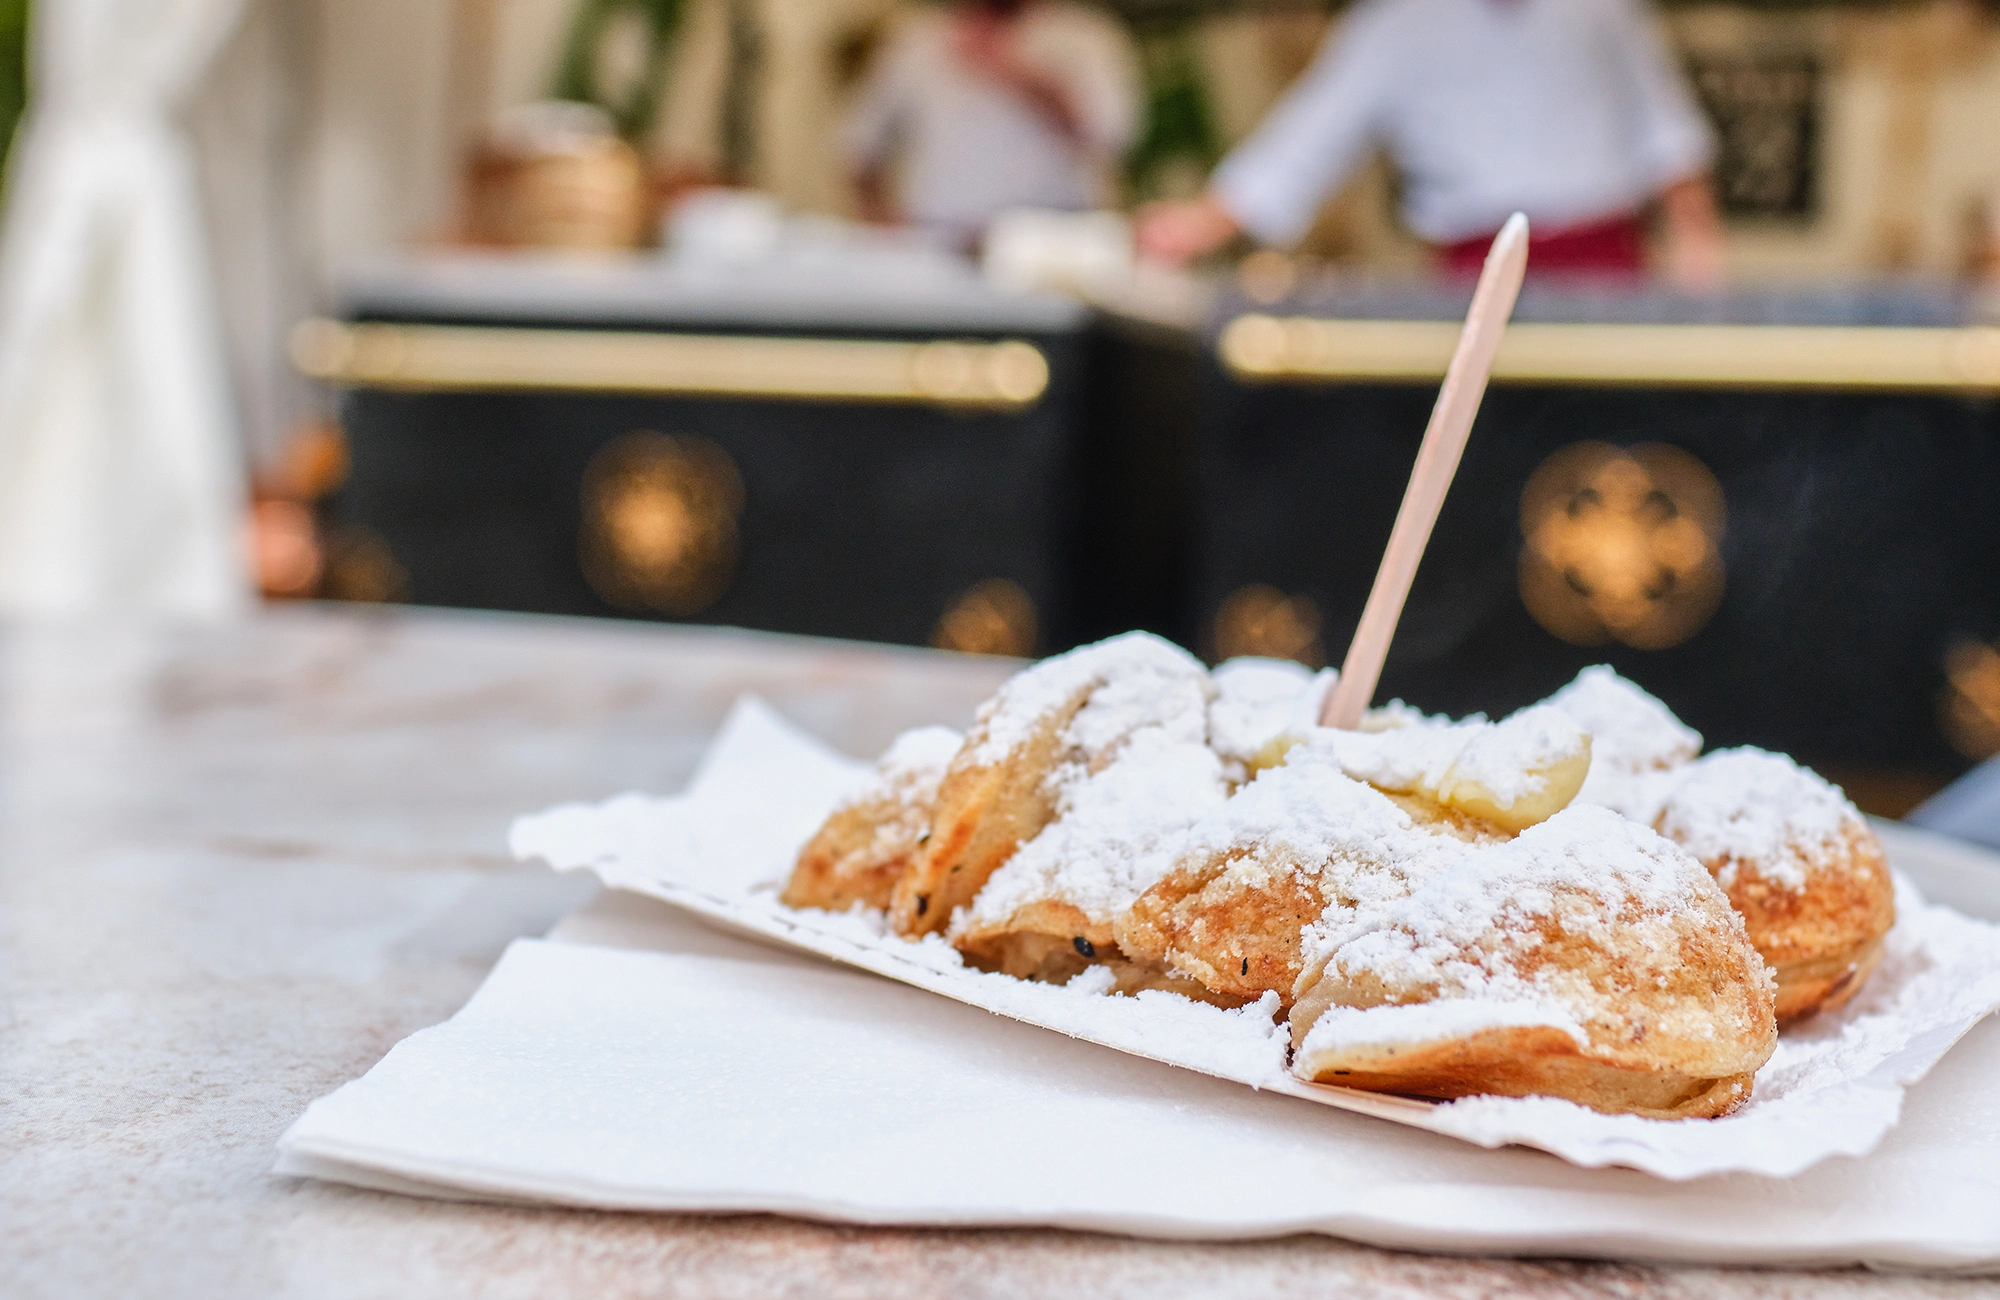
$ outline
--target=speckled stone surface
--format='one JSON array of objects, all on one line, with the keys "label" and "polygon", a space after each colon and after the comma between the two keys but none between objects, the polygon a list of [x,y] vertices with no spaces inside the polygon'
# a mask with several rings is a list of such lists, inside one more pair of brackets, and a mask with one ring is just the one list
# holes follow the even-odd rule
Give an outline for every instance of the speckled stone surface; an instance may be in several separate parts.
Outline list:
[{"label": "speckled stone surface", "polygon": [[779,1219],[632,1216],[426,1202],[280,1178],[269,1173],[275,1139],[310,1100],[368,1069],[400,1037],[452,1014],[512,937],[540,932],[589,895],[589,884],[509,862],[501,845],[511,816],[555,801],[678,786],[736,693],[755,689],[816,733],[861,753],[917,721],[964,720],[1005,671],[992,662],[729,633],[506,617],[296,609],[232,627],[176,630],[123,624],[0,632],[0,1296],[49,1296],[1172,1296],[1939,1297],[2000,1293],[1996,1280],[1789,1274],[1410,1256],[1306,1237],[1254,1244],[1167,1244],[1058,1232],[870,1231]]}]

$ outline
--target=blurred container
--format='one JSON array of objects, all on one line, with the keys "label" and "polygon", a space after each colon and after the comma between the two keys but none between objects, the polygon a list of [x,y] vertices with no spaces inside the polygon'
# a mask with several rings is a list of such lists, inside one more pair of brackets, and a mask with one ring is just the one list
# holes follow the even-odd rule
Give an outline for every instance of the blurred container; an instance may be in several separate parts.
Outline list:
[{"label": "blurred container", "polygon": [[609,115],[591,105],[550,101],[523,106],[504,115],[469,164],[467,232],[472,242],[497,246],[578,251],[613,251],[634,248],[642,242],[647,224],[648,195],[644,167],[636,151],[615,134]]},{"label": "blurred container", "polygon": [[1062,292],[1088,298],[1117,294],[1132,281],[1135,260],[1132,227],[1123,215],[1109,211],[1077,212],[1019,209],[1001,213],[988,225],[983,244],[983,272],[988,283],[1002,292]]},{"label": "blurred container", "polygon": [[785,237],[785,216],[781,205],[770,195],[754,190],[717,187],[695,190],[679,200],[663,220],[663,243],[669,255],[677,261],[726,267],[743,267],[767,261],[777,254]]}]

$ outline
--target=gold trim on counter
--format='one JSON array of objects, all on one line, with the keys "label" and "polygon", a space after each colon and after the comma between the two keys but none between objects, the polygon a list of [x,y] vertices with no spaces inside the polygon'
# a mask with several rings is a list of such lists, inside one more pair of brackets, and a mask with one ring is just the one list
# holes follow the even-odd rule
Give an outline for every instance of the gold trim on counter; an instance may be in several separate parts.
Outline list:
[{"label": "gold trim on counter", "polygon": [[[2000,390],[2000,328],[1864,327],[1521,323],[1509,326],[1491,373],[1495,382],[1667,386],[1982,391]],[[1350,381],[1438,380],[1444,372],[1461,327],[1454,322],[1356,321],[1245,314],[1224,328],[1219,345],[1222,361],[1237,378],[1253,381]]]},{"label": "gold trim on counter", "polygon": [[927,404],[955,408],[1019,410],[1040,400],[1049,382],[1049,366],[1041,350],[1029,342],[914,342],[680,334],[676,333],[365,323],[310,319],[295,327],[290,354],[299,370],[311,378],[348,386],[413,391],[581,391],[631,394]]}]

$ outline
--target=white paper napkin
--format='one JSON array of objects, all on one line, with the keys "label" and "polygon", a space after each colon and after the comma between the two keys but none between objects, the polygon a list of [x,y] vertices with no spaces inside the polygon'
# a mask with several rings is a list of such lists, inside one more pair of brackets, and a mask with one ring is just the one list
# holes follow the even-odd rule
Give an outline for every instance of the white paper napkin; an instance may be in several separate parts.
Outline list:
[{"label": "white paper napkin", "polygon": [[1899,919],[1877,972],[1849,1007],[1785,1033],[1746,1107],[1721,1120],[1666,1121],[1604,1115],[1556,1098],[1470,1098],[1443,1106],[1309,1085],[1285,1070],[1286,1035],[1274,1000],[1231,1013],[1161,992],[1116,998],[973,971],[939,938],[913,943],[886,932],[876,916],[788,910],[775,897],[801,846],[840,797],[866,776],[868,765],[834,752],[747,696],[733,710],[686,793],[667,800],[628,795],[602,805],[561,807],[516,823],[513,850],[564,868],[590,868],[610,885],[655,897],[727,925],[1064,1034],[1307,1101],[1333,1105],[1488,1146],[1532,1145],[1584,1166],[1622,1165],[1677,1180],[1738,1171],[1784,1177],[1836,1156],[1864,1155],[1898,1122],[1905,1090],[2000,1002],[2000,928],[1926,903],[1906,881],[1899,881]]},{"label": "white paper napkin", "polygon": [[278,1170],[398,1191],[627,1209],[782,1212],[858,1223],[1048,1225],[1172,1237],[1226,1238],[1321,1232],[1392,1247],[1797,1266],[1850,1264],[1959,1269],[2000,1267],[1993,1173],[2000,1165],[2000,1025],[1977,1029],[1913,1090],[1906,1119],[1867,1159],[1834,1159],[1785,1182],[1738,1174],[1672,1184],[1628,1169],[1583,1169],[1523,1148],[1492,1150],[1243,1087],[1050,1033],[898,984],[698,931],[654,902],[609,894],[557,933],[654,952],[539,940],[516,943],[467,1007],[446,1024],[412,1035],[363,1078],[316,1102],[282,1139]]}]

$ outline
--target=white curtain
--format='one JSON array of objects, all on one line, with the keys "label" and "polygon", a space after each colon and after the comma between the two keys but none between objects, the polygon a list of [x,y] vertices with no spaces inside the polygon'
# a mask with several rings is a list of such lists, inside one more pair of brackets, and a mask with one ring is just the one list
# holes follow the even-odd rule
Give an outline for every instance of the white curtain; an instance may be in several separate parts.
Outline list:
[{"label": "white curtain", "polygon": [[176,116],[243,12],[243,0],[40,0],[32,16],[32,104],[12,160],[0,252],[0,614],[70,614],[116,608],[195,616],[222,614],[248,601],[242,456],[202,226],[194,162]]}]

